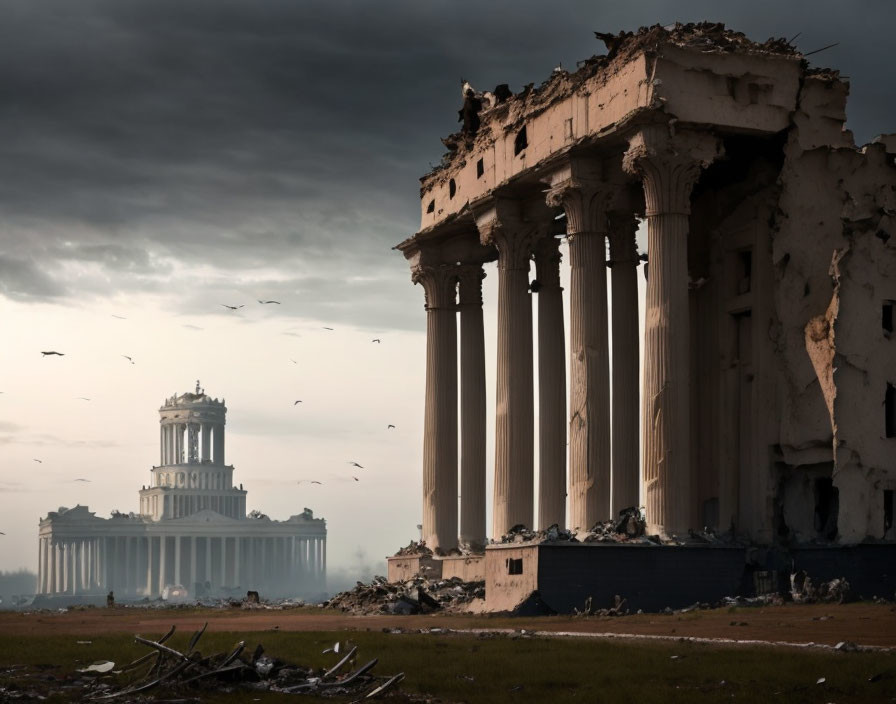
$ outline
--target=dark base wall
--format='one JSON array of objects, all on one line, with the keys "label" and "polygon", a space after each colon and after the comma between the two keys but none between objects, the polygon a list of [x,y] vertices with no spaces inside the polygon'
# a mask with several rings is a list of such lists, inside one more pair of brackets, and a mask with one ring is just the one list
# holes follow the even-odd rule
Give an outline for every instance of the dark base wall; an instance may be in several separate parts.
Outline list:
[{"label": "dark base wall", "polygon": [[745,550],[741,548],[695,547],[662,547],[614,545],[561,544],[541,546],[539,556],[538,590],[543,600],[558,613],[570,613],[574,608],[583,609],[587,597],[592,597],[592,608],[611,608],[616,594],[626,599],[630,610],[658,611],[668,607],[682,607],[698,601],[716,601],[727,595],[740,594],[745,562]]},{"label": "dark base wall", "polygon": [[862,544],[857,546],[831,547],[819,547],[809,546],[791,549],[790,554],[793,560],[793,570],[803,570],[810,576],[814,584],[844,576],[850,584],[851,590],[858,596],[868,599],[877,596],[892,600],[896,595],[896,544]]},{"label": "dark base wall", "polygon": [[[896,544],[843,547],[801,547],[787,551],[737,547],[707,546],[655,546],[612,544],[549,543],[534,545],[495,546],[487,549],[486,602],[489,610],[506,610],[530,596],[533,580],[542,601],[557,613],[571,613],[575,609],[582,610],[590,596],[593,609],[612,607],[615,594],[624,597],[630,610],[660,611],[666,607],[679,608],[698,602],[716,603],[726,596],[755,596],[757,583],[785,588],[791,571],[805,569],[815,584],[840,577],[846,577],[856,595],[867,598],[877,595],[893,599],[896,588]],[[518,576],[507,578],[506,573],[514,561]]]}]

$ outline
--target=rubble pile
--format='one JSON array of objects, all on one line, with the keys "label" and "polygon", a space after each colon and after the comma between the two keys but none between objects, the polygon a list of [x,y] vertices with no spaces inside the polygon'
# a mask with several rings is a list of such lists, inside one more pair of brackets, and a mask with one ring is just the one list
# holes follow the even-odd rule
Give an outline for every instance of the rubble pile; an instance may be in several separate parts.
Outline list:
[{"label": "rubble pile", "polygon": [[646,522],[640,509],[633,507],[621,510],[617,519],[597,523],[587,532],[579,535],[574,531],[561,528],[556,523],[546,529],[538,531],[529,530],[522,524],[515,525],[495,543],[506,544],[510,543],[555,542],[561,541],[574,542],[614,542],[659,544],[659,537],[645,535]]},{"label": "rubble pile", "polygon": [[485,597],[485,581],[465,582],[458,578],[432,580],[419,576],[403,582],[391,583],[381,576],[376,576],[368,585],[359,581],[354,589],[339,593],[323,604],[327,608],[339,609],[357,615],[382,614],[407,615],[433,612],[439,610],[445,611],[460,610],[474,599]]},{"label": "rubble pile", "polygon": [[407,546],[399,549],[394,556],[398,557],[403,556],[433,556],[433,551],[427,547],[425,541],[416,542],[412,540]]},{"label": "rubble pile", "polygon": [[670,25],[654,25],[647,27],[641,27],[635,32],[622,31],[616,34],[595,32],[595,36],[607,45],[609,61],[620,57],[626,59],[641,51],[658,49],[661,44],[672,44],[682,47],[699,49],[704,52],[750,54],[769,54],[789,56],[796,56],[801,54],[786,38],[770,38],[762,43],[751,40],[743,33],[726,28],[724,24],[715,22],[683,23],[676,22]]},{"label": "rubble pile", "polygon": [[615,595],[613,601],[613,605],[607,608],[594,608],[592,597],[589,596],[585,601],[584,607],[581,611],[575,607],[573,612],[575,616],[592,616],[611,617],[627,615],[630,611],[627,607],[627,600],[619,595]]},{"label": "rubble pile", "polygon": [[[180,651],[166,644],[175,631],[174,626],[157,641],[135,636],[135,641],[152,649],[146,655],[116,670],[113,661],[100,661],[78,671],[79,676],[71,684],[84,700],[154,701],[143,697],[152,690],[162,690],[167,702],[172,694],[181,702],[186,694],[193,699],[199,695],[221,693],[238,697],[237,690],[266,691],[293,694],[312,694],[318,696],[350,696],[357,701],[377,698],[404,679],[404,673],[382,678],[371,674],[377,662],[376,658],[356,667],[357,646],[327,669],[316,669],[282,661],[266,654],[260,643],[248,657],[245,642],[241,641],[228,653],[218,653],[205,656],[196,648],[206,628],[206,624],[194,633],[185,651]],[[121,673],[133,673],[133,679],[121,688]]]},{"label": "rubble pile", "polygon": [[580,538],[583,543],[597,542],[617,542],[655,544],[659,542],[658,538],[646,536],[646,521],[639,508],[633,507],[621,510],[617,519],[597,523],[586,533]]},{"label": "rubble pile", "polygon": [[816,586],[805,571],[801,570],[791,575],[791,589],[790,593],[793,601],[797,603],[834,602],[842,604],[852,600],[853,596],[849,583],[845,578],[836,578],[826,582],[822,582]]}]

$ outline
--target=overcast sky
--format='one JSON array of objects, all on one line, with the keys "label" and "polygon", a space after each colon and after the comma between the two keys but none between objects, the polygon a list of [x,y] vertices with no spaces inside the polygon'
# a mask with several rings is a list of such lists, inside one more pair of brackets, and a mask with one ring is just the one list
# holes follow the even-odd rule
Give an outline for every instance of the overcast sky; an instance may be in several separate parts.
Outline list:
[{"label": "overcast sky", "polygon": [[[419,226],[418,178],[442,157],[441,137],[456,130],[461,77],[486,90],[506,81],[515,90],[548,77],[552,69],[606,51],[592,31],[634,30],[641,25],[705,19],[724,22],[754,39],[801,34],[794,42],[804,52],[840,42],[810,60],[851,77],[849,123],[860,144],[896,128],[891,35],[896,5],[888,2],[520,2],[370,2],[233,0],[3,0],[0,8],[0,480],[0,569],[37,568],[37,519],[61,505],[87,504],[100,515],[138,509],[137,492],[158,460],[158,408],[166,396],[191,389],[199,377],[210,395],[227,397],[228,457],[249,494],[248,505],[281,520],[307,506],[328,519],[330,565],[348,567],[363,557],[383,570],[382,558],[415,536],[420,510],[425,325],[422,290],[410,284],[407,264],[391,247]],[[495,274],[485,281],[491,401]],[[359,483],[352,480],[348,460],[364,464]],[[53,349],[67,356],[42,358],[39,351]],[[295,483],[301,478],[320,478],[322,486]],[[256,299],[277,299],[283,304],[262,306]],[[246,304],[237,313],[221,306]]]}]

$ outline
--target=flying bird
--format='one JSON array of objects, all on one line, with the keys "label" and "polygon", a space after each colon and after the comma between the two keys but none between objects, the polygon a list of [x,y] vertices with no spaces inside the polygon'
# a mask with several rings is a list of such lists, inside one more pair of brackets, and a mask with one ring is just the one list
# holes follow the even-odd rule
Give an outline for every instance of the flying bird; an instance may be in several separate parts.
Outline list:
[{"label": "flying bird", "polygon": [[304,483],[308,483],[322,485],[322,482],[315,480],[300,480],[296,483],[300,484]]},{"label": "flying bird", "polygon": [[113,317],[119,319],[126,320],[127,318],[115,314],[111,314],[112,316]]},{"label": "flying bird", "polygon": [[387,429],[395,429],[396,427],[396,426],[392,424],[388,424],[387,427]]},{"label": "flying bird", "polygon": [[131,356],[125,355],[122,354],[121,356],[126,359],[132,364],[135,364]]},{"label": "flying bird", "polygon": [[353,476],[354,481],[358,482],[360,480],[357,477]]},{"label": "flying bird", "polygon": [[354,461],[348,461],[348,465],[349,464],[356,467],[361,468],[363,469],[364,467],[358,463]]},{"label": "flying bird", "polygon": [[297,364],[297,362],[295,360],[291,359],[290,360],[292,363]]},{"label": "flying bird", "polygon": [[0,532],[0,535],[7,535],[3,532]]},{"label": "flying bird", "polygon": [[234,311],[244,307],[244,303],[243,305],[235,306],[224,304],[220,304],[224,307]]},{"label": "flying bird", "polygon": [[381,343],[381,340],[378,338],[376,338],[371,341],[374,343]]},{"label": "flying bird", "polygon": [[259,304],[282,304],[278,301],[274,300],[264,300],[258,299]]},{"label": "flying bird", "polygon": [[82,478],[78,478],[73,480],[73,481],[78,482],[88,482],[88,483],[92,480]]},{"label": "flying bird", "polygon": [[322,329],[331,331],[334,330],[333,328],[329,327],[323,327]]},{"label": "flying bird", "polygon": [[34,461],[40,463],[42,463],[42,460],[34,458],[33,462]]},{"label": "flying bird", "polygon": [[76,397],[77,400],[80,400],[91,401],[91,399],[86,397]]},{"label": "flying bird", "polygon": [[40,353],[44,356],[56,355],[57,356],[66,356],[62,353],[55,351],[43,351]]},{"label": "flying bird", "polygon": [[303,402],[301,401],[303,400],[296,400],[294,403],[294,405],[296,405]]}]

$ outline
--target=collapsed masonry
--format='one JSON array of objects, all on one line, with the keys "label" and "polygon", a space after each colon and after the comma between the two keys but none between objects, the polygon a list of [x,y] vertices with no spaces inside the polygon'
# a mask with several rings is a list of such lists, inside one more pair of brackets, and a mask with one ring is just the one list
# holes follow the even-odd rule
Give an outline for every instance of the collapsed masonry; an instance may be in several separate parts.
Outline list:
[{"label": "collapsed masonry", "polygon": [[[585,60],[573,74],[558,69],[545,83],[499,100],[481,99],[482,108],[460,133],[443,140],[450,150],[439,167],[421,179],[421,231],[398,245],[426,296],[427,360],[423,472],[423,540],[438,556],[462,544],[485,544],[486,424],[482,291],[483,265],[498,262],[497,378],[492,538],[518,525],[583,530],[644,502],[649,533],[669,538],[708,528],[763,545],[892,541],[896,469],[896,356],[892,339],[896,293],[896,134],[857,148],[844,124],[848,83],[834,70],[812,68],[796,48],[780,39],[757,43],[718,24],[704,23],[601,36],[609,54]],[[636,229],[647,220],[646,317],[638,321]],[[564,321],[558,236],[569,239],[570,317]],[[644,323],[643,394],[639,384],[639,321]],[[538,407],[534,403],[533,334],[537,348]],[[570,327],[571,350],[564,350],[564,327]],[[538,330],[533,331],[533,306],[538,305]],[[568,372],[570,407],[564,407]]]}]

